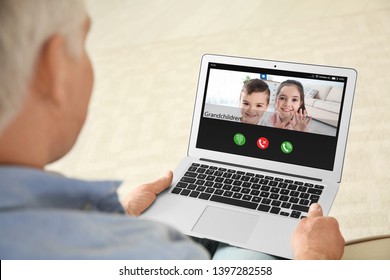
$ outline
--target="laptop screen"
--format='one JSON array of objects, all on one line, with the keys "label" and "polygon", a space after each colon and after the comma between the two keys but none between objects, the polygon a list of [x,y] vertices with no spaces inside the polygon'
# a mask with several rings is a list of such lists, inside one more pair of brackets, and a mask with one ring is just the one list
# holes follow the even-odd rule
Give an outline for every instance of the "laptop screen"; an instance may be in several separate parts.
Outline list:
[{"label": "laptop screen", "polygon": [[325,75],[318,73],[308,73],[288,71],[276,69],[269,69],[214,63],[209,63],[207,73],[202,112],[196,146],[198,148],[268,160],[327,170],[333,170],[344,94],[347,77]]}]

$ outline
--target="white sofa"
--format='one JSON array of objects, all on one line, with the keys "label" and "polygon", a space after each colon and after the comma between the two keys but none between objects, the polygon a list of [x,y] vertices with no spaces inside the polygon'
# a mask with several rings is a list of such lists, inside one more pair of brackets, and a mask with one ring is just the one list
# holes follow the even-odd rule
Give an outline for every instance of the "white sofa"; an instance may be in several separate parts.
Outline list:
[{"label": "white sofa", "polygon": [[340,109],[342,97],[342,88],[338,87],[314,85],[304,85],[305,99],[305,105],[309,116],[311,116],[315,119],[324,123],[337,127],[338,123]]}]

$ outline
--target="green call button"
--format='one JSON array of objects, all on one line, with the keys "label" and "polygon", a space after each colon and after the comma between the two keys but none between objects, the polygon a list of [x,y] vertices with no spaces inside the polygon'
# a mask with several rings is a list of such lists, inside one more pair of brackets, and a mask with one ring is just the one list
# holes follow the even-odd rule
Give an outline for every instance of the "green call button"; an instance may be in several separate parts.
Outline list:
[{"label": "green call button", "polygon": [[235,144],[239,146],[243,146],[246,142],[246,139],[244,135],[240,133],[236,133],[233,138]]}]

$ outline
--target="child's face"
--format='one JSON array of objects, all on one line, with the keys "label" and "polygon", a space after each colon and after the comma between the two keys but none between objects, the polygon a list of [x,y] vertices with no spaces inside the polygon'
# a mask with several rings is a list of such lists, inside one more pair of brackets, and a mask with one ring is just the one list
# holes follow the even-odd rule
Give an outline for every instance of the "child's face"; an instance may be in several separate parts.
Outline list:
[{"label": "child's face", "polygon": [[245,123],[258,124],[259,121],[268,107],[267,94],[266,92],[253,92],[249,95],[244,91],[242,91],[240,99],[240,106],[242,118],[241,121]]},{"label": "child's face", "polygon": [[300,97],[300,93],[296,86],[292,85],[287,85],[289,86],[284,86],[280,91],[275,105],[277,111],[282,118],[291,118],[295,111],[296,113],[302,104],[302,101]]}]

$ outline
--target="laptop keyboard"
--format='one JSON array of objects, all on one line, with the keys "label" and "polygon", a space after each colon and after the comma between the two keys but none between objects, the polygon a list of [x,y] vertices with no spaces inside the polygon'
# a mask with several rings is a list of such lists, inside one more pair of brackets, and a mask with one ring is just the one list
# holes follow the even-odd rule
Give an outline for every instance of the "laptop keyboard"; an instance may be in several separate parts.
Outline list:
[{"label": "laptop keyboard", "polygon": [[201,164],[193,163],[188,169],[176,185],[171,192],[175,194],[237,206],[274,214],[298,219],[305,217],[311,204],[319,201],[320,196],[325,186],[316,184],[276,177],[263,175],[258,173],[245,172],[236,170]]}]

